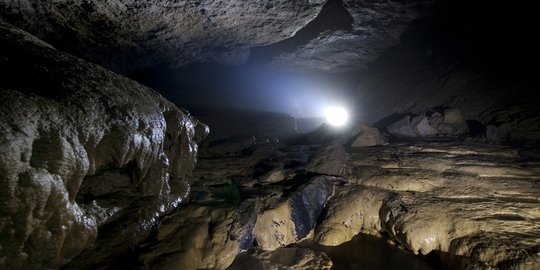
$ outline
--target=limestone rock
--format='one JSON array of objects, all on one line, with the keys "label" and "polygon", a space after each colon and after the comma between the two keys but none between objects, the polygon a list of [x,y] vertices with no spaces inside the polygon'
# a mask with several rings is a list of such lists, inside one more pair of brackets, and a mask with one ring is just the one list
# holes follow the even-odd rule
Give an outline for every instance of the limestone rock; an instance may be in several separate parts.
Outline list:
[{"label": "limestone rock", "polygon": [[365,69],[367,64],[373,61],[387,48],[399,43],[399,38],[411,22],[429,13],[429,9],[433,6],[432,1],[421,0],[409,1],[397,1],[379,0],[375,1],[353,0],[343,0],[344,11],[337,9],[327,17],[342,18],[348,15],[352,17],[352,28],[327,30],[320,33],[314,38],[298,47],[294,52],[285,52],[275,58],[271,64],[276,67],[299,68],[330,72],[337,72],[355,69]]},{"label": "limestone rock", "polygon": [[[429,116],[431,126],[435,128],[441,123],[432,122],[435,115],[440,114],[442,120],[444,111],[439,110],[443,108],[459,109],[466,121],[476,121],[485,126],[492,125],[499,127],[506,124],[509,129],[501,129],[501,134],[505,139],[500,143],[523,144],[536,144],[540,141],[538,124],[532,124],[539,116],[538,106],[539,92],[535,91],[536,77],[522,61],[535,49],[526,50],[515,41],[502,46],[496,35],[487,35],[481,44],[473,41],[489,29],[498,29],[492,26],[499,23],[510,28],[528,25],[519,23],[520,19],[500,21],[498,16],[487,18],[479,24],[455,24],[457,18],[462,21],[477,18],[477,14],[465,12],[456,1],[448,1],[447,5],[457,7],[453,9],[446,9],[450,16],[430,21],[415,23],[403,34],[400,45],[388,49],[372,64],[358,87],[357,103],[364,122],[375,123],[396,114],[418,114],[437,107],[440,112]],[[498,11],[490,14],[510,14],[507,10],[512,7],[501,3],[492,5],[493,9]],[[448,42],[447,36],[439,33],[447,33],[449,24],[456,27],[452,32],[458,35],[452,39],[457,43]],[[491,62],[492,56],[497,51],[509,52],[501,57],[504,61]],[[465,126],[461,125],[457,130],[447,129],[447,133],[464,134]],[[479,4],[476,10],[483,10],[484,6]],[[426,37],[430,37],[430,41],[426,43]],[[501,47],[490,45],[498,43]],[[523,56],[517,57],[515,52]]]},{"label": "limestone rock", "polygon": [[424,115],[420,115],[412,119],[411,124],[412,127],[416,134],[420,137],[430,137],[434,136],[438,134],[438,132],[431,124],[430,120]]},{"label": "limestone rock", "polygon": [[316,177],[309,183],[300,188],[291,195],[287,200],[275,202],[269,208],[258,215],[256,224],[253,230],[253,236],[258,246],[264,250],[273,250],[294,243],[306,237],[315,226],[318,218],[322,211],[328,198],[333,194],[333,183],[329,177]]},{"label": "limestone rock", "polygon": [[[196,132],[203,125],[150,89],[98,66],[58,51],[27,33],[4,23],[0,23],[0,72],[2,76],[0,83],[0,183],[3,187],[0,192],[0,217],[2,246],[0,250],[0,268],[18,269],[31,267],[44,268],[56,268],[73,258],[94,241],[98,226],[120,210],[112,206],[104,211],[97,211],[95,200],[99,196],[123,191],[129,196],[123,197],[128,203],[144,196],[168,196],[176,191],[174,182],[182,180],[193,168],[197,151]],[[171,209],[166,205],[158,204],[153,211],[146,212],[151,220],[163,209]],[[182,201],[182,197],[178,196],[175,202]]]},{"label": "limestone rock", "polygon": [[463,116],[459,109],[446,109],[443,115],[444,119],[442,123],[438,126],[438,130],[442,135],[453,136],[462,135],[468,131],[467,125]]},{"label": "limestone rock", "polygon": [[310,249],[294,247],[285,247],[270,251],[258,250],[239,256],[228,270],[257,269],[279,270],[294,269],[300,270],[321,269],[331,269],[333,264],[329,257],[323,252]]},{"label": "limestone rock", "polygon": [[384,139],[377,128],[367,126],[363,124],[359,123],[353,128],[353,134],[355,134],[354,140],[351,144],[351,147],[361,147],[374,146],[384,144]]},{"label": "limestone rock", "polygon": [[350,186],[340,190],[332,199],[328,202],[321,224],[317,226],[314,239],[323,245],[336,246],[348,241],[361,232],[376,235],[381,229],[381,222],[379,218],[379,210],[384,199],[388,194],[387,192],[375,189],[368,189],[357,186]]},{"label": "limestone rock", "polygon": [[454,137],[466,134],[468,130],[467,124],[459,109],[446,109],[443,114],[436,112],[429,115],[426,113],[422,114],[411,119],[408,115],[387,127],[389,133],[399,138],[432,138],[437,137],[441,138],[448,137]]},{"label": "limestone rock", "polygon": [[325,0],[295,1],[279,0],[263,2],[255,1],[189,1],[185,0],[172,2],[162,1],[114,0],[101,1],[93,0],[81,0],[69,3],[25,0],[11,0],[0,2],[0,18],[74,54],[104,65],[117,71],[123,71],[152,66],[161,63],[171,63],[181,65],[194,61],[203,62],[216,61],[226,63],[240,63],[246,60],[249,54],[249,47],[270,44],[287,38],[293,35],[310,21],[315,18],[325,3]]},{"label": "limestone rock", "polygon": [[373,148],[361,148],[351,157],[356,179],[351,179],[357,186],[336,187],[336,194],[328,202],[320,223],[315,230],[315,239],[324,245],[336,245],[347,241],[360,232],[376,235],[383,233],[404,248],[416,254],[426,254],[438,250],[445,267],[463,269],[485,269],[496,268],[537,269],[540,265],[538,250],[540,239],[537,221],[539,217],[540,169],[519,157],[516,150],[506,147],[472,144],[421,144],[417,143]]},{"label": "limestone rock", "polygon": [[231,208],[215,207],[200,205],[190,205],[178,211],[173,215],[167,217],[160,222],[160,228],[156,241],[148,245],[148,250],[139,257],[146,268],[155,269],[225,269],[231,264],[238,253],[250,247],[252,239],[251,234],[255,220],[254,202],[247,202],[237,210]]},{"label": "limestone rock", "polygon": [[347,152],[341,142],[337,141],[334,141],[322,147],[317,151],[306,166],[306,170],[310,172],[327,175],[338,176],[342,176],[348,174],[348,156]]},{"label": "limestone rock", "polygon": [[284,172],[281,168],[277,168],[270,171],[261,177],[260,178],[260,182],[267,183],[276,183],[285,180],[285,176]]},{"label": "limestone rock", "polygon": [[[62,269],[71,270],[90,270],[98,268],[122,268],[127,266],[136,265],[138,262],[132,260],[124,261],[118,259],[135,250],[154,233],[160,218],[171,213],[171,211],[179,207],[180,203],[185,203],[190,191],[189,185],[184,182],[183,192],[176,192],[160,196],[149,196],[141,198],[137,198],[125,199],[119,202],[118,197],[107,200],[101,199],[94,205],[94,209],[90,209],[87,205],[83,205],[88,215],[96,215],[96,221],[98,221],[98,237],[91,245],[85,249],[77,256],[63,266]],[[112,207],[112,216],[103,218],[103,211],[95,208],[102,206],[98,204],[102,204],[107,211]],[[101,223],[98,219],[102,219]]]},{"label": "limestone rock", "polygon": [[399,138],[416,138],[417,136],[416,132],[412,129],[411,125],[411,120],[410,116],[407,115],[400,120],[388,126],[387,129],[390,134]]}]

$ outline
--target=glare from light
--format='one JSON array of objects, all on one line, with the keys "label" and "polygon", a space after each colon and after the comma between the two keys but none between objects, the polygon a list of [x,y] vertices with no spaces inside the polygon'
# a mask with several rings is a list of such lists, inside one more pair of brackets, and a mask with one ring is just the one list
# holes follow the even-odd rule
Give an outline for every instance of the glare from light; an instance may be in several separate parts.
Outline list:
[{"label": "glare from light", "polygon": [[326,108],[325,115],[327,123],[335,127],[341,127],[345,125],[348,121],[349,119],[349,115],[346,109],[340,106],[336,106],[332,107]]}]

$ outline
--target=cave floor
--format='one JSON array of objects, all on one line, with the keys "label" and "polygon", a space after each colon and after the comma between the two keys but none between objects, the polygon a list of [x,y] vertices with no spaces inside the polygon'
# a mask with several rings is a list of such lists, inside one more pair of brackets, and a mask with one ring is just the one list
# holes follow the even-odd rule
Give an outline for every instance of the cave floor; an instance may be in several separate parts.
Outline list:
[{"label": "cave floor", "polygon": [[[540,269],[540,160],[536,152],[508,147],[460,142],[418,142],[396,143],[372,147],[352,148],[346,146],[294,145],[266,142],[201,156],[192,177],[191,202],[162,220],[156,237],[140,250],[138,259],[143,265],[159,269],[223,268],[238,269],[464,269]],[[324,177],[332,182],[332,193],[323,204],[323,208],[307,236],[286,235],[300,224],[290,215],[280,213],[284,201],[293,194],[303,192],[318,177]],[[329,175],[313,169],[312,160],[328,160],[324,166],[340,166],[339,174]],[[269,212],[275,225],[268,224],[268,232],[257,231],[257,219]],[[262,247],[275,240],[277,247],[265,251]],[[317,204],[304,199],[304,205]],[[297,207],[289,200],[290,209]]]}]

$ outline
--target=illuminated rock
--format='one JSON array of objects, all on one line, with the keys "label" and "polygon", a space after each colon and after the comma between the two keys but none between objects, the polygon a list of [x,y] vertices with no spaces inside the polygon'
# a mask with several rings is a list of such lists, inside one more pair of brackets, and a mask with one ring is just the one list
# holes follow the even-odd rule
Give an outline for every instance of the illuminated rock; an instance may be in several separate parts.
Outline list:
[{"label": "illuminated rock", "polygon": [[[156,218],[178,205],[188,195],[182,179],[194,168],[197,149],[196,139],[203,139],[208,128],[150,89],[98,66],[61,52],[30,35],[5,23],[0,23],[0,70],[2,74],[0,108],[0,179],[1,231],[0,268],[10,269],[39,268],[57,268],[68,261],[94,242],[99,227],[117,213],[126,213],[126,207],[144,197],[153,197],[157,200],[152,209],[141,210],[132,228],[147,231]],[[126,233],[135,233],[126,228]],[[106,197],[115,194],[119,197]]]},{"label": "illuminated rock", "polygon": [[388,132],[392,135],[401,138],[416,138],[417,136],[416,132],[412,129],[410,116],[407,115],[400,120],[392,124],[387,127]]},{"label": "illuminated rock", "polygon": [[270,251],[255,251],[245,255],[240,255],[231,266],[228,270],[259,269],[296,269],[301,270],[322,269],[332,269],[333,263],[324,252],[311,250],[312,249],[293,247],[285,247]]},{"label": "illuminated rock", "polygon": [[333,193],[333,183],[329,177],[317,177],[293,193],[288,199],[284,200],[271,201],[267,207],[263,207],[263,212],[257,216],[257,221],[253,230],[253,235],[258,247],[264,250],[273,250],[296,242],[306,237],[316,225],[317,220],[323,209],[327,200]]},{"label": "illuminated rock", "polygon": [[154,242],[148,244],[148,251],[142,254],[140,258],[145,267],[155,269],[226,269],[233,261],[239,252],[250,247],[252,239],[251,233],[255,222],[256,214],[251,201],[237,209],[222,207],[216,207],[200,205],[190,205],[183,208],[161,221],[159,233]]},{"label": "illuminated rock", "polygon": [[341,142],[337,141],[334,141],[320,148],[314,155],[306,166],[306,170],[310,172],[326,175],[337,176],[342,176],[347,174],[349,169],[348,164],[348,154],[345,148]]},{"label": "illuminated rock", "polygon": [[448,268],[477,269],[504,267],[514,267],[520,269],[537,269],[540,265],[538,250],[540,235],[537,222],[540,217],[540,185],[540,169],[526,161],[521,161],[515,149],[485,145],[449,144],[437,144],[382,145],[376,148],[361,148],[351,156],[356,174],[350,180],[354,185],[336,188],[336,194],[328,202],[320,223],[315,230],[315,239],[325,245],[338,245],[348,241],[359,232],[375,235],[384,234],[406,249],[416,254],[427,254],[435,250]]},{"label": "illuminated rock", "polygon": [[359,123],[353,128],[353,134],[354,139],[352,143],[351,142],[351,147],[361,147],[374,146],[384,144],[384,139],[377,128],[367,126],[363,124]]}]

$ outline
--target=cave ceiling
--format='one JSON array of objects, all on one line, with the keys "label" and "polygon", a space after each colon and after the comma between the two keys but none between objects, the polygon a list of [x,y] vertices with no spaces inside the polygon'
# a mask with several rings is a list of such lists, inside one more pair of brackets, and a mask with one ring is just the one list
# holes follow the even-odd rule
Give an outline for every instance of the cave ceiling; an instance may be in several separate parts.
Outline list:
[{"label": "cave ceiling", "polygon": [[[162,64],[177,67],[196,62],[214,62],[237,65],[245,63],[250,56],[250,48],[259,48],[288,41],[287,49],[274,51],[268,62],[270,66],[314,69],[328,71],[363,68],[386,48],[399,42],[399,37],[411,22],[428,13],[433,4],[431,0],[398,1],[382,0],[373,1],[353,0],[270,0],[266,1],[226,0],[180,0],[174,1],[102,0],[46,1],[18,0],[9,0],[0,2],[1,19],[27,31],[58,48],[122,73]],[[309,28],[310,21],[312,25],[301,38],[303,28]]]}]

